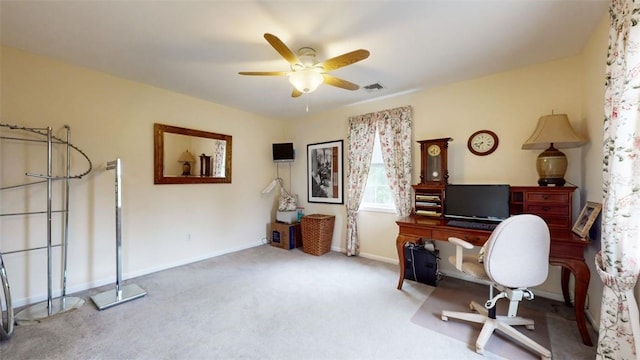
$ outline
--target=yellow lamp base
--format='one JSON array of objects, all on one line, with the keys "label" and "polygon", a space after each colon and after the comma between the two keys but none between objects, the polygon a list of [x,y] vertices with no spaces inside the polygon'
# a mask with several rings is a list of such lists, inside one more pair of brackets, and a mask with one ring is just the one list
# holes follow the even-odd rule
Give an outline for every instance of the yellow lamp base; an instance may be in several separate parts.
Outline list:
[{"label": "yellow lamp base", "polygon": [[191,166],[189,162],[184,162],[183,167],[183,171],[182,176],[191,176]]},{"label": "yellow lamp base", "polygon": [[555,185],[556,186],[564,186],[565,182],[564,177],[568,163],[565,154],[555,148],[552,145],[537,157],[536,165],[536,169],[539,176],[538,183],[541,186]]}]

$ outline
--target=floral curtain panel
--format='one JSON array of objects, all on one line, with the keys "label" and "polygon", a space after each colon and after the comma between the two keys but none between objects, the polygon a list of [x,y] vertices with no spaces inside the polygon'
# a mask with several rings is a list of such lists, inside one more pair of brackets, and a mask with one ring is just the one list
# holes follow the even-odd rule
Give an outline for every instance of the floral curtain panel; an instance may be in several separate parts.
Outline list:
[{"label": "floral curtain panel", "polygon": [[603,164],[602,250],[595,256],[597,271],[604,284],[597,354],[598,359],[640,359],[640,322],[636,300],[633,293],[640,269],[640,118],[639,114],[640,80],[640,4],[633,0],[612,0],[610,6],[610,24],[606,79]]},{"label": "floral curtain panel", "polygon": [[351,256],[359,254],[359,244],[357,228],[358,210],[361,202],[369,171],[376,131],[378,131],[381,143],[386,172],[396,207],[399,216],[409,216],[411,205],[411,142],[412,108],[408,106],[351,117],[349,119],[348,149],[349,153],[348,158],[349,171],[347,175],[347,198],[346,202],[347,214],[347,255]]},{"label": "floral curtain panel", "polygon": [[411,199],[411,171],[412,167],[411,146],[411,138],[412,112],[410,107],[404,107],[391,110],[385,112],[383,117],[377,122],[378,132],[382,149],[383,160],[385,165],[386,175],[388,179],[398,216],[404,217],[410,215],[412,202]]},{"label": "floral curtain panel", "polygon": [[370,167],[371,159],[375,137],[375,122],[372,114],[368,114],[349,118],[349,123],[348,146],[348,164],[349,170],[347,174],[346,199],[347,223],[347,256],[359,255],[359,243],[357,235],[357,227],[358,211],[364,191]]}]

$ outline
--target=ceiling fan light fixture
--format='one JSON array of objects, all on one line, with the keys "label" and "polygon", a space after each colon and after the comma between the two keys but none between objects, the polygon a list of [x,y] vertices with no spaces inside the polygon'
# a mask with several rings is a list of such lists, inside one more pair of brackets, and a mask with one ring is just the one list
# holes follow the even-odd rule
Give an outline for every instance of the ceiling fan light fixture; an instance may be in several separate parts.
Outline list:
[{"label": "ceiling fan light fixture", "polygon": [[289,82],[299,91],[303,93],[309,93],[314,91],[323,83],[324,79],[321,73],[314,69],[303,69],[305,70],[295,71],[289,74]]},{"label": "ceiling fan light fixture", "polygon": [[305,47],[301,48],[296,56],[279,38],[272,34],[265,33],[264,37],[271,46],[289,63],[291,72],[279,71],[265,71],[239,72],[240,75],[265,76],[288,76],[289,82],[294,88],[291,93],[291,97],[296,98],[306,93],[314,92],[322,83],[332,86],[351,91],[358,90],[360,87],[356,84],[328,74],[328,72],[359,62],[369,57],[370,53],[368,50],[362,49],[355,50],[326,60],[319,63],[315,60],[316,54],[313,48]]}]

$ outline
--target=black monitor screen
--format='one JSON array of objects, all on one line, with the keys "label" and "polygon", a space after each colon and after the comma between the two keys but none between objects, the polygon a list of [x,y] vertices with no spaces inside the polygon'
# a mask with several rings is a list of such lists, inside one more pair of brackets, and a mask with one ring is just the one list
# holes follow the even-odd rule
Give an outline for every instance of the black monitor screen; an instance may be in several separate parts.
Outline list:
[{"label": "black monitor screen", "polygon": [[294,161],[295,154],[293,146],[293,143],[272,143],[273,153],[273,162],[283,162]]},{"label": "black monitor screen", "polygon": [[451,184],[446,186],[445,192],[444,211],[445,218],[456,218],[494,221],[499,222],[509,217],[509,185],[488,184],[478,185],[456,184]]}]

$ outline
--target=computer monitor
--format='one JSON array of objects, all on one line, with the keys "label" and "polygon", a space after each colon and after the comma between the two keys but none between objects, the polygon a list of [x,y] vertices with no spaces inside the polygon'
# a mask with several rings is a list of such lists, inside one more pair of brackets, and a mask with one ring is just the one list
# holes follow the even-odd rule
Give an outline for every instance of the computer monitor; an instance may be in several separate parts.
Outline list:
[{"label": "computer monitor", "polygon": [[443,213],[445,218],[453,219],[457,218],[484,221],[499,222],[509,217],[509,185],[501,184],[450,184],[445,186],[444,211]]}]

